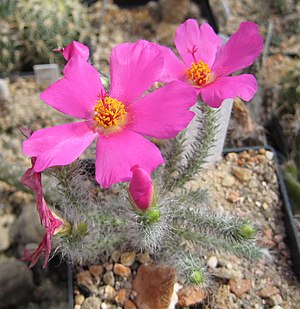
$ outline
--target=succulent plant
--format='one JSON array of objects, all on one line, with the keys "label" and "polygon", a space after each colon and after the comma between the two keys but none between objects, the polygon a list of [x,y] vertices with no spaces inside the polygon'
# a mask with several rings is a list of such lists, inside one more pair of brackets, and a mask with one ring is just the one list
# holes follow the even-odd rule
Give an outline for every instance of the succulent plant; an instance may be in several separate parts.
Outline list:
[{"label": "succulent plant", "polygon": [[1,0],[0,5],[0,17],[3,18],[3,17],[11,15],[14,9],[15,9],[16,1],[17,0]]},{"label": "succulent plant", "polygon": [[54,48],[65,46],[73,40],[78,40],[83,41],[86,34],[87,24],[87,19],[85,10],[78,0],[18,0],[16,7],[15,17],[18,28],[21,33],[26,53],[26,61],[30,61],[34,63],[39,63],[44,61],[48,62],[50,56],[49,52]]},{"label": "succulent plant", "polygon": [[[73,40],[77,40],[82,41],[86,38],[88,26],[85,6],[81,4],[79,0],[15,0],[11,1],[4,1],[0,6],[0,14],[6,17],[1,19],[1,33],[0,44],[3,61],[0,71],[7,72],[20,69],[20,64],[17,59],[20,55],[23,64],[33,64],[53,62],[53,55],[51,51],[55,48],[65,46]],[[16,45],[18,52],[15,56],[15,49]]]},{"label": "succulent plant", "polygon": [[[0,60],[1,58],[0,65],[0,73],[10,72],[20,67],[20,56],[21,54],[19,42],[19,35],[15,28],[14,29],[12,18],[8,17],[1,17],[0,22]],[[2,9],[0,15],[0,17],[2,13]]]}]

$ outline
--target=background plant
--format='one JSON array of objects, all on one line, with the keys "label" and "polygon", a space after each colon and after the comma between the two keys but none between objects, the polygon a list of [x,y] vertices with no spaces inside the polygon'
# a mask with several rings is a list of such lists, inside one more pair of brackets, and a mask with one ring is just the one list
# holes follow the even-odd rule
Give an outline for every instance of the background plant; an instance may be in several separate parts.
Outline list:
[{"label": "background plant", "polygon": [[[88,28],[86,8],[77,0],[28,0],[13,0],[11,1],[5,1],[0,4],[1,28],[0,49],[4,60],[1,64],[0,71],[5,72],[20,70],[22,65],[30,68],[33,64],[50,63],[54,61],[52,51],[54,48],[66,46],[73,40],[83,41],[87,38]],[[59,60],[55,59],[56,63]]]}]

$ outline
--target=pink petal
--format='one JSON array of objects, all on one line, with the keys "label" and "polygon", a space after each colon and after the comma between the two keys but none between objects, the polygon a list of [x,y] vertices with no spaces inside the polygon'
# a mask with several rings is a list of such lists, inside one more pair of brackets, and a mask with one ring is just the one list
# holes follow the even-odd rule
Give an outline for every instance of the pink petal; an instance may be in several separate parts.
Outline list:
[{"label": "pink petal", "polygon": [[163,70],[159,78],[159,81],[164,82],[169,82],[175,80],[179,80],[184,76],[187,69],[186,67],[173,52],[171,49],[163,46],[158,45],[159,48],[164,59],[164,65]]},{"label": "pink petal", "polygon": [[32,167],[27,170],[22,177],[21,182],[25,185],[32,190],[35,195],[36,200],[37,204],[37,210],[39,214],[41,222],[45,229],[46,233],[36,251],[32,253],[25,251],[24,254],[23,260],[32,261],[29,267],[33,267],[36,263],[40,255],[44,252],[45,258],[43,267],[45,268],[48,262],[49,257],[51,250],[52,245],[51,240],[52,235],[54,234],[57,228],[61,226],[64,223],[58,219],[53,215],[48,207],[44,198],[43,190],[42,185],[41,173],[33,171],[35,167],[36,161],[35,157],[31,159],[32,163]]},{"label": "pink petal", "polygon": [[96,69],[92,66],[84,59],[80,55],[75,55],[70,60],[65,67],[64,72],[64,77],[53,84],[41,94],[40,98],[47,103],[47,104],[64,113],[78,118],[89,119],[96,101],[98,94],[104,91],[99,75]]},{"label": "pink petal", "polygon": [[100,136],[97,143],[96,162],[96,179],[102,187],[107,188],[115,183],[129,181],[132,177],[131,167],[137,164],[147,172],[150,173],[157,167],[164,162],[164,161],[158,148],[149,141],[137,133],[129,131],[125,131],[107,136]]},{"label": "pink petal", "polygon": [[142,40],[132,44],[128,43],[118,45],[118,46],[113,49],[110,57],[111,73],[111,79],[110,96],[119,100],[126,104],[132,103],[138,98],[150,87],[157,81],[163,68],[163,59],[158,48],[155,44]]},{"label": "pink petal", "polygon": [[49,259],[51,251],[52,244],[50,235],[46,233],[43,238],[38,247],[35,251],[33,251],[25,249],[23,253],[23,257],[20,259],[23,261],[27,261],[31,262],[29,266],[29,268],[31,268],[36,265],[37,262],[42,253],[43,255],[44,253],[44,258],[43,269],[47,266]]},{"label": "pink petal", "polygon": [[214,82],[200,89],[200,91],[203,101],[207,104],[212,107],[218,108],[225,99],[230,98],[235,99],[233,98],[239,97],[244,100],[248,101],[252,99],[256,92],[258,87],[257,82],[254,76],[249,74],[242,74],[244,75],[235,76],[221,77]]},{"label": "pink petal", "polygon": [[195,61],[192,55],[189,51],[198,50],[194,53],[197,62],[201,60],[206,63],[211,67],[215,60],[216,54],[218,49],[222,43],[221,39],[207,23],[203,23],[199,28],[197,21],[193,19],[189,19],[186,21],[177,28],[174,41],[177,49],[180,55],[187,66],[190,67],[191,63]]},{"label": "pink petal", "polygon": [[49,167],[59,165],[65,165],[69,164],[78,158],[96,137],[97,133],[92,132],[87,122],[78,122],[42,129],[37,131],[27,140],[23,141],[23,150],[26,155],[37,158],[34,169],[37,173]]},{"label": "pink petal", "polygon": [[135,204],[139,209],[144,210],[148,209],[151,205],[153,203],[154,195],[154,190],[151,177],[149,173],[148,173],[137,165],[136,165],[131,168],[132,176],[132,178],[130,182],[129,189],[130,196],[133,200]]},{"label": "pink petal", "polygon": [[89,57],[89,48],[80,42],[74,41],[72,43],[68,45],[62,50],[62,54],[67,61],[69,61],[73,56],[78,55],[87,61]]},{"label": "pink petal", "polygon": [[259,28],[255,23],[251,22],[242,22],[237,32],[232,35],[229,40],[225,45],[221,47],[219,51],[215,62],[212,69],[218,76],[225,76],[230,74],[236,71],[247,67],[251,65],[259,55],[263,48],[263,40],[259,32]]},{"label": "pink petal", "polygon": [[178,81],[174,81],[159,89],[145,96],[139,101],[134,104],[131,112],[133,116],[129,129],[141,134],[157,138],[173,138],[188,125],[194,116],[194,113],[188,110],[196,103],[197,98],[197,94],[193,87],[183,82]]}]

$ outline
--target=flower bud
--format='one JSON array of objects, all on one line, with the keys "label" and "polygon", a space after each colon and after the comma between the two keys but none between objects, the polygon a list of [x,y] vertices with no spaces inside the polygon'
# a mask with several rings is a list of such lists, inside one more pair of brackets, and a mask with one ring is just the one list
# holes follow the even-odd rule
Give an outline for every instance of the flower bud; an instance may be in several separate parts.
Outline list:
[{"label": "flower bud", "polygon": [[190,275],[190,276],[189,280],[190,278],[191,283],[196,284],[198,285],[203,283],[204,281],[204,274],[202,270],[201,269],[197,269],[193,271],[192,271]]},{"label": "flower bud", "polygon": [[254,228],[247,224],[244,225],[240,228],[239,233],[243,238],[248,239],[252,239],[256,233],[257,232]]},{"label": "flower bud", "polygon": [[89,56],[89,48],[86,46],[76,41],[74,41],[61,50],[61,52],[65,59],[68,61],[70,60],[72,56],[78,55],[86,60],[88,60]]},{"label": "flower bud", "polygon": [[72,232],[72,226],[68,221],[63,219],[57,215],[57,214],[52,211],[51,212],[54,218],[57,222],[58,227],[55,230],[53,234],[53,235],[66,236],[71,234]]},{"label": "flower bud", "polygon": [[131,199],[132,199],[134,203],[140,210],[145,211],[151,207],[154,201],[154,190],[151,177],[150,176],[145,170],[141,168],[137,165],[136,165],[131,168],[132,174],[133,172],[132,178],[130,182],[129,189],[129,195]]}]

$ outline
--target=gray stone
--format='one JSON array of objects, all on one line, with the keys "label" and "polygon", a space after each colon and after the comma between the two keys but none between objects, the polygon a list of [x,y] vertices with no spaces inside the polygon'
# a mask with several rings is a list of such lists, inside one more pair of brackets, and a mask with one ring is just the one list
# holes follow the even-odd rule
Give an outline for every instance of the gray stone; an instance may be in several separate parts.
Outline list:
[{"label": "gray stone", "polygon": [[215,256],[213,255],[208,258],[206,264],[207,262],[207,266],[209,266],[211,268],[216,268],[218,264],[218,258]]},{"label": "gray stone", "polygon": [[281,295],[279,294],[274,294],[276,295],[272,295],[270,298],[270,304],[271,306],[275,306],[283,304],[283,299]]},{"label": "gray stone", "polygon": [[105,288],[104,294],[104,298],[109,301],[113,300],[114,298],[116,293],[114,288],[112,286],[108,285]]},{"label": "gray stone", "polygon": [[149,263],[151,260],[150,256],[148,252],[143,252],[145,253],[141,253],[137,254],[137,258],[136,256],[138,262],[140,262],[142,264]]},{"label": "gray stone", "polygon": [[24,207],[21,214],[16,221],[14,227],[12,231],[12,238],[20,244],[37,243],[40,242],[45,232],[45,231],[40,222],[39,214],[36,209],[33,205],[29,205],[26,207]]},{"label": "gray stone", "polygon": [[7,80],[3,79],[0,79],[0,101],[5,101],[9,99],[10,97],[10,93]]},{"label": "gray stone", "polygon": [[23,305],[27,303],[31,295],[34,288],[33,277],[31,270],[22,262],[14,258],[4,259],[0,260],[0,302],[1,306],[12,306]]},{"label": "gray stone", "polygon": [[114,286],[115,282],[115,278],[113,272],[111,271],[106,272],[103,276],[103,280],[106,285]]},{"label": "gray stone", "polygon": [[86,298],[81,307],[81,309],[100,309],[101,303],[100,299],[96,297],[93,296],[91,297]]},{"label": "gray stone", "polygon": [[235,178],[232,176],[228,174],[228,175],[225,176],[222,182],[222,186],[225,187],[232,187],[235,182]]},{"label": "gray stone", "polygon": [[221,268],[215,268],[212,273],[216,276],[221,278],[230,279],[241,279],[243,278],[243,274],[239,271],[231,269],[228,269],[224,267],[219,267]]},{"label": "gray stone", "polygon": [[11,243],[11,239],[10,235],[11,229],[15,220],[15,216],[12,214],[5,214],[1,216],[0,217],[0,252],[4,251],[10,247]]}]

